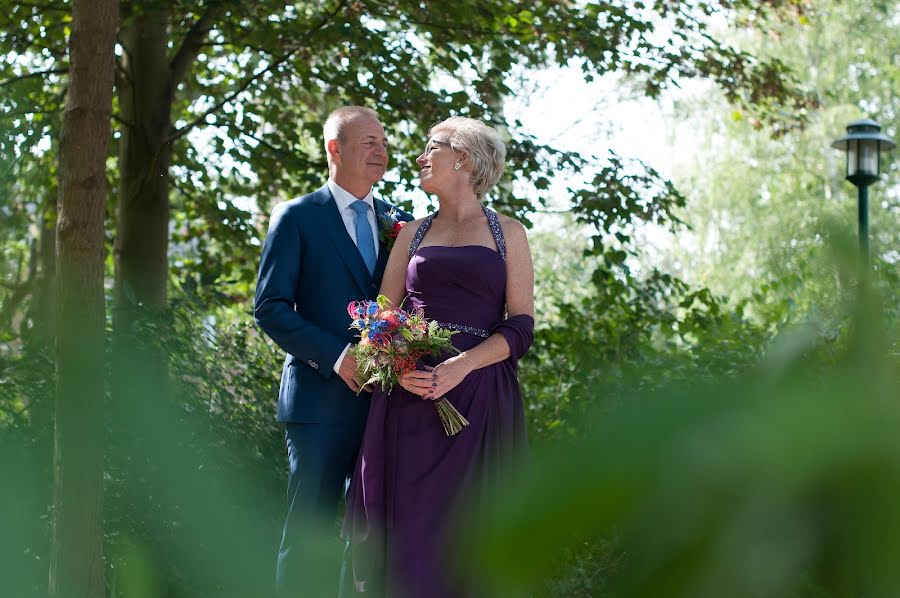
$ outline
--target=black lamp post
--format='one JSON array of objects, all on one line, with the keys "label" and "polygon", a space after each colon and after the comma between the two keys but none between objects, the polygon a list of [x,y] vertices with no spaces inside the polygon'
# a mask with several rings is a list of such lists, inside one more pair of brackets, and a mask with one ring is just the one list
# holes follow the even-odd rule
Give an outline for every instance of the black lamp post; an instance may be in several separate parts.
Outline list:
[{"label": "black lamp post", "polygon": [[861,119],[847,125],[847,134],[832,143],[832,147],[846,152],[846,178],[858,188],[858,211],[860,252],[865,264],[869,264],[868,227],[868,186],[878,180],[880,172],[880,151],[893,149],[896,145],[891,138],[881,132],[881,126],[871,119]]}]

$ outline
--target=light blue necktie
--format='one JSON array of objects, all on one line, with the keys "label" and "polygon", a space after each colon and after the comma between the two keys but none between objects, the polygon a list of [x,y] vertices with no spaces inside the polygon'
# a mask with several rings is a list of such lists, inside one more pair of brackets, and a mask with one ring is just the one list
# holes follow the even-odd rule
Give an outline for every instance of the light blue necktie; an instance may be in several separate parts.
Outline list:
[{"label": "light blue necktie", "polygon": [[367,217],[369,207],[367,203],[361,200],[357,200],[349,205],[356,213],[356,239],[359,252],[365,262],[370,274],[374,272],[376,261],[376,257],[374,241],[372,230]]}]

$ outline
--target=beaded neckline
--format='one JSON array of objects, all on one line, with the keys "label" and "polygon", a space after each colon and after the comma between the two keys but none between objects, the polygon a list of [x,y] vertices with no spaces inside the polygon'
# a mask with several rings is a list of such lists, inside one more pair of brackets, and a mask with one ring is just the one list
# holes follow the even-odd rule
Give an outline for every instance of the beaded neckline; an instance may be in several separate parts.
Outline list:
[{"label": "beaded neckline", "polygon": [[[498,252],[503,260],[506,261],[506,250],[505,239],[499,222],[499,218],[496,212],[485,207],[481,206],[487,218]],[[426,217],[417,230],[409,246],[408,255],[410,257],[418,250],[421,243],[432,224],[434,219],[438,212],[436,212]],[[471,245],[461,246],[462,247],[468,247]]]}]

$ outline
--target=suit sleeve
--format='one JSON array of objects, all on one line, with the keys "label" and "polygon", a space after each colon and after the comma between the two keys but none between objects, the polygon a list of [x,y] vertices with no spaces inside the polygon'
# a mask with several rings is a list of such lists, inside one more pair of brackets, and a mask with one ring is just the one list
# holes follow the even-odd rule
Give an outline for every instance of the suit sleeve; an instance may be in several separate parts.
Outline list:
[{"label": "suit sleeve", "polygon": [[302,253],[301,230],[283,203],[274,209],[263,248],[258,277],[254,309],[255,320],[262,330],[282,349],[302,362],[312,365],[321,376],[329,378],[335,375],[332,366],[346,345],[345,339],[306,320],[295,309],[295,296],[301,276]]}]

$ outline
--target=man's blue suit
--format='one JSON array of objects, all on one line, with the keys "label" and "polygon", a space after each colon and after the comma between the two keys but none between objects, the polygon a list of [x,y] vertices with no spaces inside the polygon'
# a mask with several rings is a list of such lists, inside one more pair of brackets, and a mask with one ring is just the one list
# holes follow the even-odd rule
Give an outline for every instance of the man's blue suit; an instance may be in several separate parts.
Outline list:
[{"label": "man's blue suit", "polygon": [[[282,374],[277,411],[278,421],[285,424],[290,470],[287,516],[278,561],[276,580],[280,591],[296,591],[312,572],[305,571],[302,546],[311,517],[333,521],[345,483],[355,464],[369,406],[369,393],[354,394],[332,368],[348,342],[354,342],[347,306],[351,301],[377,296],[389,252],[382,242],[372,275],[347,231],[334,199],[327,185],[317,191],[275,206],[262,252],[255,301],[255,319],[259,326],[287,353]],[[392,208],[386,203],[375,198],[376,223]],[[403,221],[412,217],[401,212]]]}]

